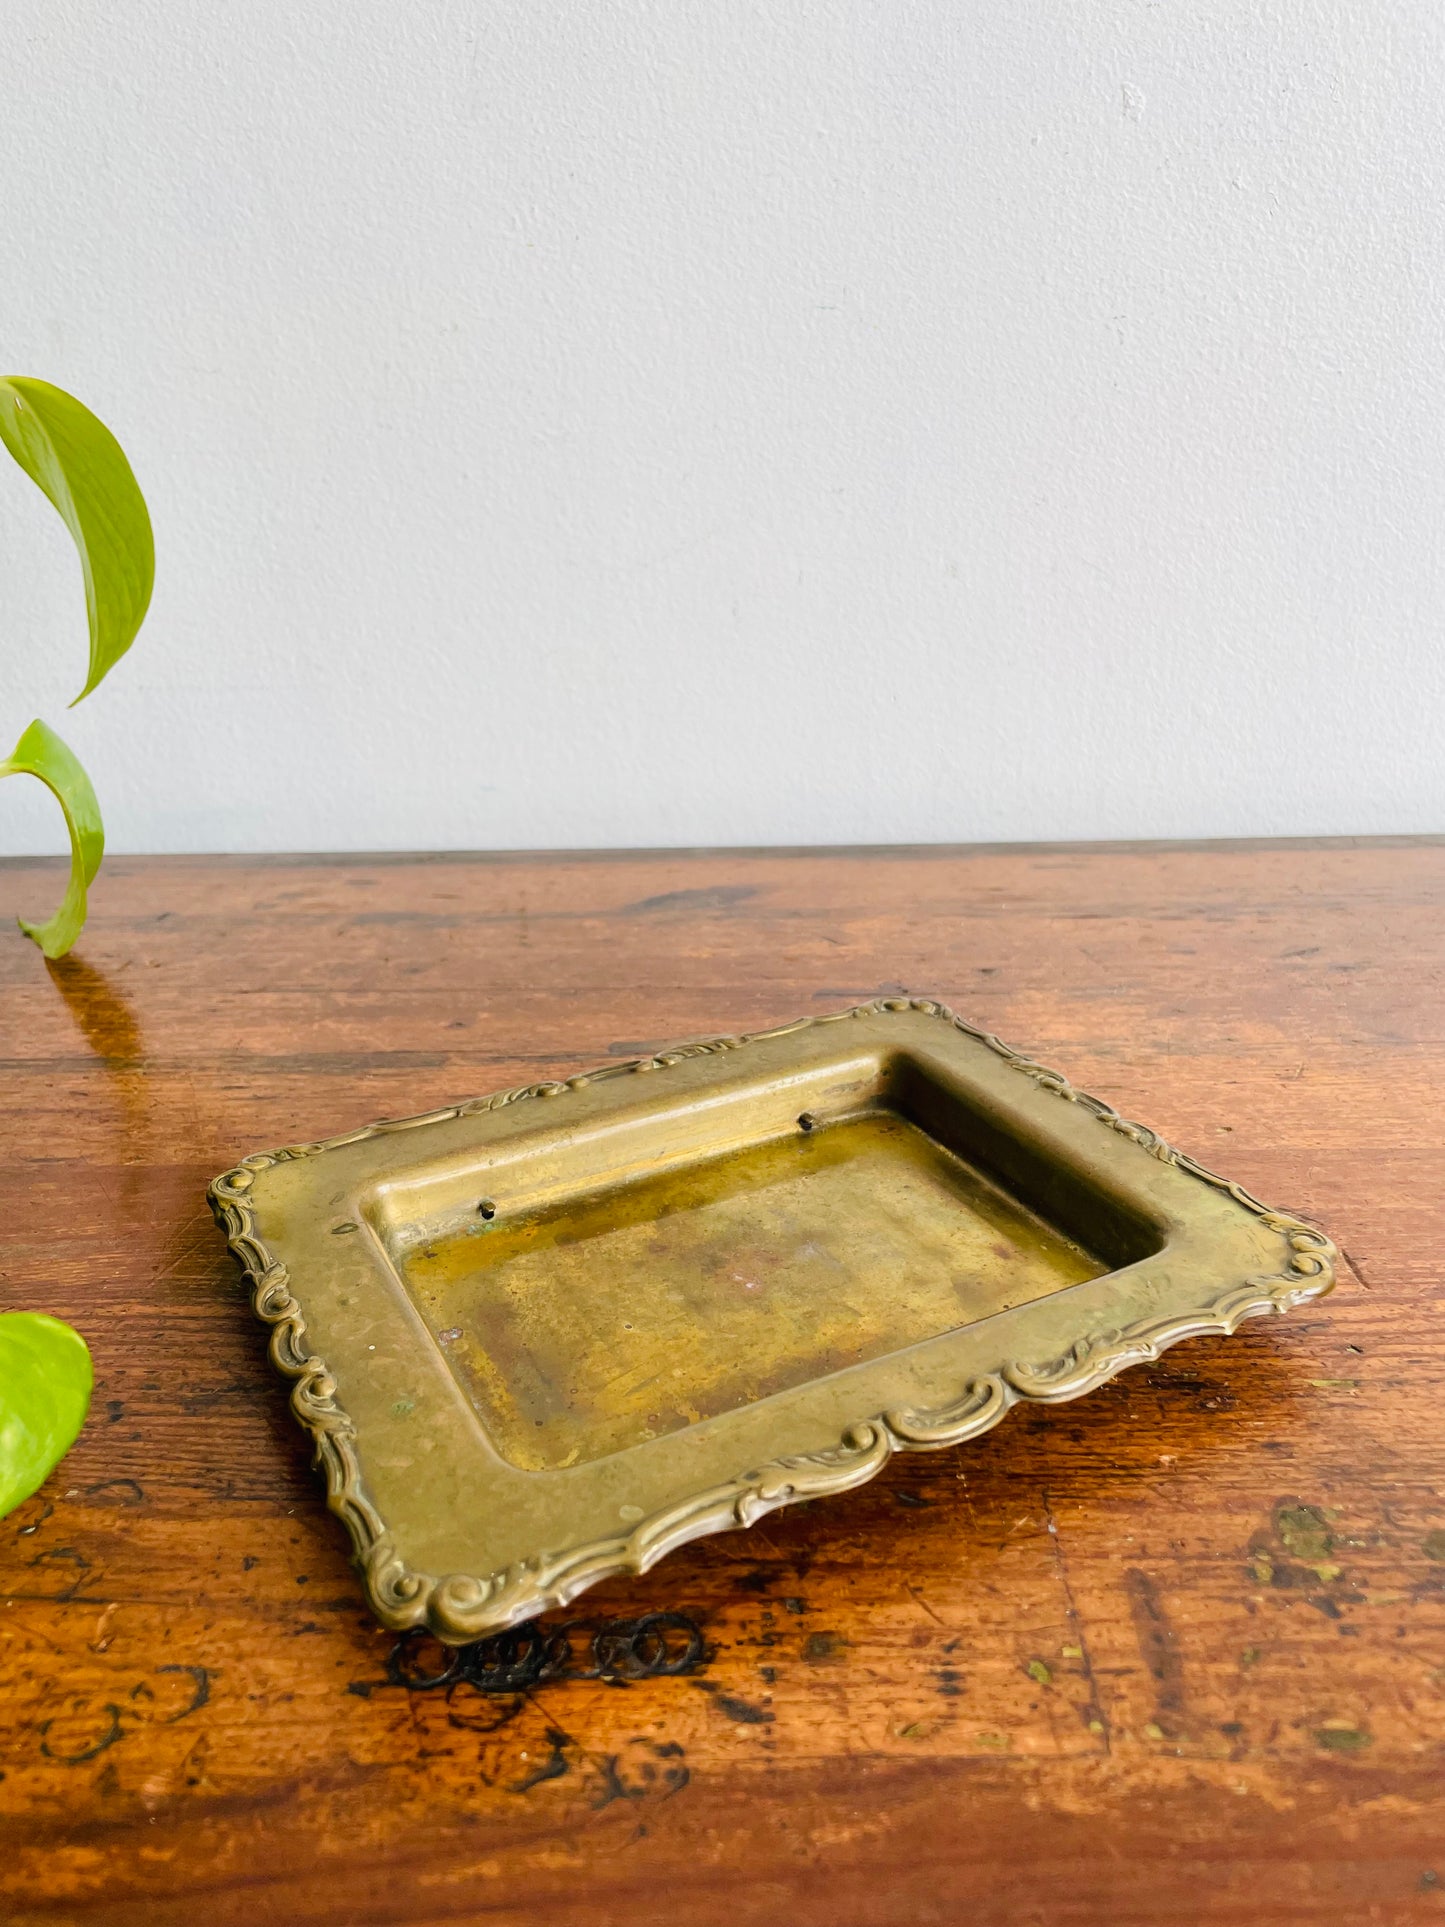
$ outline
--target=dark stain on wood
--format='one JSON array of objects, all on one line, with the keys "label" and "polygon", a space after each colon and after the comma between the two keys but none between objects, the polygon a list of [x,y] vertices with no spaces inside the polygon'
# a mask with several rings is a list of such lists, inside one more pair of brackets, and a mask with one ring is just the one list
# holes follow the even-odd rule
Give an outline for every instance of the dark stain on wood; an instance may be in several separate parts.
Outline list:
[{"label": "dark stain on wood", "polygon": [[750,885],[718,885],[679,889],[663,893],[622,906],[615,914],[621,917],[650,916],[665,912],[698,914],[718,910],[731,910],[751,900],[758,892]]},{"label": "dark stain on wood", "polygon": [[1169,1728],[1168,1737],[1176,1737],[1173,1728],[1184,1714],[1184,1675],[1180,1649],[1155,1580],[1142,1570],[1130,1568],[1123,1576],[1133,1626],[1141,1656],[1155,1684],[1155,1717]]},{"label": "dark stain on wood", "polygon": [[693,1681],[695,1687],[709,1695],[712,1701],[727,1718],[739,1724],[750,1725],[772,1724],[775,1714],[744,1699],[740,1695],[727,1692],[714,1681]]}]

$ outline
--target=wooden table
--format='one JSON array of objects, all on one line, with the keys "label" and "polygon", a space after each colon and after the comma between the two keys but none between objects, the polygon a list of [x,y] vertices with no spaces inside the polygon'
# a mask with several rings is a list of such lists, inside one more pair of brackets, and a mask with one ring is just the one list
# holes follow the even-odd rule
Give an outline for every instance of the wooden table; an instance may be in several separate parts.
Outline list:
[{"label": "wooden table", "polygon": [[[1445,1192],[1445,841],[288,861],[110,861],[77,956],[51,969],[19,935],[0,936],[4,1303],[54,1311],[86,1331],[98,1372],[90,1423],[55,1478],[0,1526],[0,1891],[5,1922],[150,1927],[420,1923],[840,1927],[1426,1921],[1445,1918]],[[898,1458],[872,1486],[682,1550],[641,1581],[609,1583],[580,1603],[597,1614],[685,1611],[703,1626],[709,1653],[698,1673],[625,1685],[565,1679],[508,1699],[387,1684],[388,1637],[370,1622],[202,1192],[236,1156],[706,1033],[762,1026],[900,990],[938,995],[1266,1197],[1323,1222],[1349,1254],[1338,1292],[1295,1317],[1179,1348],[1074,1405],[1022,1410],[972,1448]],[[56,867],[20,861],[0,868],[0,908],[48,908]]]}]

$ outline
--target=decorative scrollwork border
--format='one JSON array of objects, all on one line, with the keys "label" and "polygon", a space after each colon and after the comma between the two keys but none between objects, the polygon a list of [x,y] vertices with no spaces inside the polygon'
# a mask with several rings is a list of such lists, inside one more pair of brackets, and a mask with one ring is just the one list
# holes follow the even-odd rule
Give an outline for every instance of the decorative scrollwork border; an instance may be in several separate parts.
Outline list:
[{"label": "decorative scrollwork border", "polygon": [[[1335,1246],[1321,1231],[1269,1207],[1101,1101],[930,999],[885,999],[764,1031],[679,1045],[647,1058],[613,1064],[563,1080],[538,1083],[410,1118],[385,1121],[330,1139],[250,1156],[211,1183],[208,1194],[214,1214],[251,1283],[254,1311],[271,1329],[269,1352],[278,1371],[292,1382],[291,1410],[314,1440],[316,1462],[325,1474],[329,1506],[345,1522],[373,1607],[386,1626],[399,1631],[422,1625],[448,1643],[469,1642],[565,1604],[597,1580],[622,1572],[640,1573],[691,1539],[731,1527],[748,1526],[782,1505],[851,1489],[871,1479],[897,1450],[938,1449],[971,1440],[992,1428],[1020,1400],[1059,1402],[1092,1390],[1131,1364],[1157,1359],[1165,1348],[1191,1336],[1232,1334],[1246,1318],[1287,1311],[1328,1291],[1334,1282]],[[357,1454],[355,1426],[336,1398],[336,1384],[324,1361],[306,1348],[306,1325],[285,1269],[260,1238],[249,1193],[258,1170],[373,1137],[490,1111],[524,1100],[555,1098],[606,1079],[658,1071],[687,1059],[858,1017],[911,1010],[937,1017],[977,1040],[1043,1088],[1082,1108],[1159,1159],[1228,1195],[1281,1237],[1285,1262],[1280,1272],[1244,1280],[1206,1308],[1086,1335],[1060,1357],[1040,1362],[1013,1361],[974,1379],[950,1405],[933,1411],[889,1410],[853,1423],[835,1445],[810,1455],[773,1461],[641,1521],[630,1533],[523,1560],[489,1576],[428,1574],[409,1567],[364,1486]]]}]

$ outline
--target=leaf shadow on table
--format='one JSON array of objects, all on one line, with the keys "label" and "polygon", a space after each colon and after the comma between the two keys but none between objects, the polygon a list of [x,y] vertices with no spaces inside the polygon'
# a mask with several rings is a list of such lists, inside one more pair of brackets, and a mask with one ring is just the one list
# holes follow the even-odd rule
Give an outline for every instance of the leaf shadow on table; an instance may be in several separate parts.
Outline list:
[{"label": "leaf shadow on table", "polygon": [[154,1136],[154,1096],[145,1054],[145,1039],[133,1004],[115,977],[73,952],[59,959],[46,959],[46,969],[78,1031],[105,1074],[104,1092],[114,1104],[122,1192],[117,1202],[124,1211],[140,1206],[146,1186],[144,1168]]},{"label": "leaf shadow on table", "polygon": [[143,1055],[142,1033],[131,1002],[114,979],[73,951],[61,959],[46,959],[46,969],[78,1029],[94,1054],[118,1072],[137,1067]]}]

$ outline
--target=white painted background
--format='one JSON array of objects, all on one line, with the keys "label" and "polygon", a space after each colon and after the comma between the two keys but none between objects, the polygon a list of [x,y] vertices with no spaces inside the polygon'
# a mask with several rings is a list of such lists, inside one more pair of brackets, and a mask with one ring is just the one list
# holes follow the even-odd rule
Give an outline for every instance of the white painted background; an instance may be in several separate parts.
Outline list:
[{"label": "white painted background", "polygon": [[[773,0],[238,0],[6,0],[0,148],[0,365],[74,389],[119,432],[151,500],[160,551],[155,610],[129,660],[69,718],[85,655],[79,574],[57,519],[16,469],[0,473],[0,718],[7,738],[44,713],[91,764],[116,848],[166,850],[729,843],[1397,831],[1445,828],[1445,15],[1425,0],[1378,6],[1291,0]],[[59,824],[33,784],[0,790],[0,850],[61,848]]]}]

